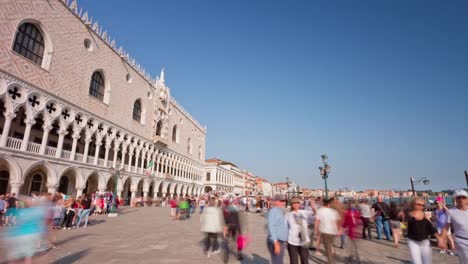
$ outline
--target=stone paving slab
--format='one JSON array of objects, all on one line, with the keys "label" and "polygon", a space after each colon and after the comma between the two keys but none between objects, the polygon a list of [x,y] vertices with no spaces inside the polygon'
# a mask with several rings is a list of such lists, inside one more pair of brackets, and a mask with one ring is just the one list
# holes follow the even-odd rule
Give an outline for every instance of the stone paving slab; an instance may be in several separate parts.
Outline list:
[{"label": "stone paving slab", "polygon": [[[202,254],[202,247],[203,235],[200,231],[199,215],[197,214],[187,221],[174,221],[170,220],[168,208],[122,208],[120,217],[111,218],[106,216],[92,216],[91,224],[86,228],[51,231],[56,240],[57,248],[50,251],[45,255],[35,261],[38,263],[177,263],[200,263],[207,264],[222,263],[220,254],[208,258]],[[240,262],[246,264],[265,264],[270,263],[269,253],[266,247],[266,219],[258,214],[249,213],[243,214],[245,225],[251,235],[251,242],[245,252],[245,260]],[[392,247],[392,242],[359,240],[358,245],[363,264],[386,263],[411,263],[408,249],[404,241],[398,250]],[[434,248],[433,253],[433,263],[458,263],[457,258],[446,254],[441,254]],[[310,263],[326,263],[325,257],[314,255],[311,250]],[[337,258],[339,263],[346,263],[346,250],[337,249],[338,253]],[[229,263],[239,263],[235,258],[231,257]],[[285,263],[289,263],[287,254],[286,252]],[[0,260],[3,252],[0,249]]]}]

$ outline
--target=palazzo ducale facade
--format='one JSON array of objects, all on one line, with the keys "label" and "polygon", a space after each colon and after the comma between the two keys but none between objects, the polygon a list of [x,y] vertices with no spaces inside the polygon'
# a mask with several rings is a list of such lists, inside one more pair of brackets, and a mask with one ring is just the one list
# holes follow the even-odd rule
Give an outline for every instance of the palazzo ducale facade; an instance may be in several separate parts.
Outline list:
[{"label": "palazzo ducale facade", "polygon": [[[76,196],[97,191],[113,191],[116,185],[118,195],[125,199],[140,196],[157,197],[199,195],[204,193],[206,176],[205,165],[206,127],[201,125],[171,96],[170,89],[166,84],[164,70],[154,79],[122,48],[85,12],[79,8],[76,1],[46,0],[4,0],[0,13],[0,112],[0,193],[8,192],[28,195],[32,192],[60,192]],[[124,170],[122,178],[116,182],[110,173],[111,168]],[[226,178],[219,190],[232,190],[233,180]]]}]

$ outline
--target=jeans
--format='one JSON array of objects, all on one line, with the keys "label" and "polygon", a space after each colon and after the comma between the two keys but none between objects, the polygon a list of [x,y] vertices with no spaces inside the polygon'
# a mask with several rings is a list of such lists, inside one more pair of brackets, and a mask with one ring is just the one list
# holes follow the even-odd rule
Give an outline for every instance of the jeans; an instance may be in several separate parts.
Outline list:
[{"label": "jeans", "polygon": [[79,227],[82,219],[84,216],[85,220],[84,226],[86,227],[88,223],[88,219],[91,209],[83,209],[79,215],[78,221],[77,223],[77,227]]},{"label": "jeans", "polygon": [[409,239],[408,240],[408,245],[413,263],[416,264],[431,264],[432,262],[432,252],[429,239],[426,239],[422,241],[417,241]]},{"label": "jeans", "polygon": [[307,245],[302,246],[298,246],[292,245],[288,243],[288,245],[287,245],[290,261],[291,264],[298,264],[300,259],[301,264],[307,264],[308,262],[309,249],[308,249]]},{"label": "jeans", "polygon": [[381,216],[377,216],[375,220],[377,232],[378,239],[381,240],[382,238],[382,227],[383,227],[387,240],[390,240],[390,232],[389,223],[388,219],[385,219]]},{"label": "jeans", "polygon": [[343,249],[345,245],[346,238],[346,234],[342,234],[341,236],[340,234],[340,248]]},{"label": "jeans", "polygon": [[202,214],[204,210],[204,206],[200,206],[200,214]]},{"label": "jeans", "polygon": [[271,256],[271,264],[283,264],[284,255],[285,243],[286,242],[280,242],[280,251],[278,255],[277,256],[274,252],[274,244],[269,239],[267,242],[267,246]]}]

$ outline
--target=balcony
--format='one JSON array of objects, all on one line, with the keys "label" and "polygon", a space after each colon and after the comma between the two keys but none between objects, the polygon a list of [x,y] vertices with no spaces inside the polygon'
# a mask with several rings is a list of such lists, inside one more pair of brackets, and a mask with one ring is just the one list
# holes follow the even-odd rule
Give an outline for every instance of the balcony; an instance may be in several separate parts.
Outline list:
[{"label": "balcony", "polygon": [[153,141],[153,143],[159,143],[165,145],[169,144],[168,143],[167,139],[160,136],[156,136],[158,135],[154,136]]},{"label": "balcony", "polygon": [[[62,150],[61,159],[85,165],[94,166],[104,167],[105,159],[99,158],[96,166],[94,163],[94,155],[88,155],[85,162],[83,162],[84,155],[80,153],[75,153],[74,159],[71,161],[71,151],[67,150]],[[32,142],[28,142],[28,145],[26,153],[35,154],[35,156],[39,155],[45,158],[51,158],[56,159],[56,153],[57,149],[55,147],[49,146],[46,147],[44,155],[40,155],[40,150],[41,144],[36,143]],[[152,176],[163,180],[177,181],[187,183],[197,184],[201,185],[203,182],[190,179],[173,175],[168,173],[163,173],[155,171]],[[21,149],[22,140],[17,138],[12,137],[8,137],[7,142],[5,149],[11,149],[15,150],[20,151]],[[123,168],[127,174],[142,175],[147,176],[145,168],[143,169],[143,173],[141,173],[141,166],[135,166],[131,165],[129,169],[128,164],[124,164]],[[121,162],[119,159],[113,167],[113,160],[108,160],[106,167],[110,167],[121,168]]]}]

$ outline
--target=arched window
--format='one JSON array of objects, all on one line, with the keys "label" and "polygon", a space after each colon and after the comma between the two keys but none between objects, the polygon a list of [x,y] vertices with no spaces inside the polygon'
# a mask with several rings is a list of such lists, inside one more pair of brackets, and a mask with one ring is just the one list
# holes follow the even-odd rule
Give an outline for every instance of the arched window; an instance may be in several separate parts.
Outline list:
[{"label": "arched window", "polygon": [[139,99],[134,102],[133,111],[133,120],[135,120],[139,122],[141,122],[141,115],[142,111],[141,102]]},{"label": "arched window", "polygon": [[189,138],[187,142],[187,153],[192,154],[192,147],[191,138]]},{"label": "arched window", "polygon": [[35,192],[36,192],[40,193],[42,188],[42,179],[43,179],[42,175],[39,174],[35,174],[32,179],[30,193]]},{"label": "arched window", "polygon": [[160,121],[159,120],[156,126],[156,136],[161,136],[162,126],[162,122]]},{"label": "arched window", "polygon": [[179,141],[179,133],[177,125],[174,125],[172,133],[172,141],[176,143],[180,142]]},{"label": "arched window", "polygon": [[198,159],[201,160],[202,160],[202,150],[201,146],[199,146],[198,153]]},{"label": "arched window", "polygon": [[102,74],[98,71],[97,71],[93,73],[90,84],[89,90],[89,94],[94,97],[102,101],[104,100],[105,83]]},{"label": "arched window", "polygon": [[43,36],[37,26],[31,23],[23,23],[18,29],[16,34],[15,41],[13,46],[13,50],[17,53],[26,58],[30,60],[36,64],[41,66],[43,61],[45,45]]}]

